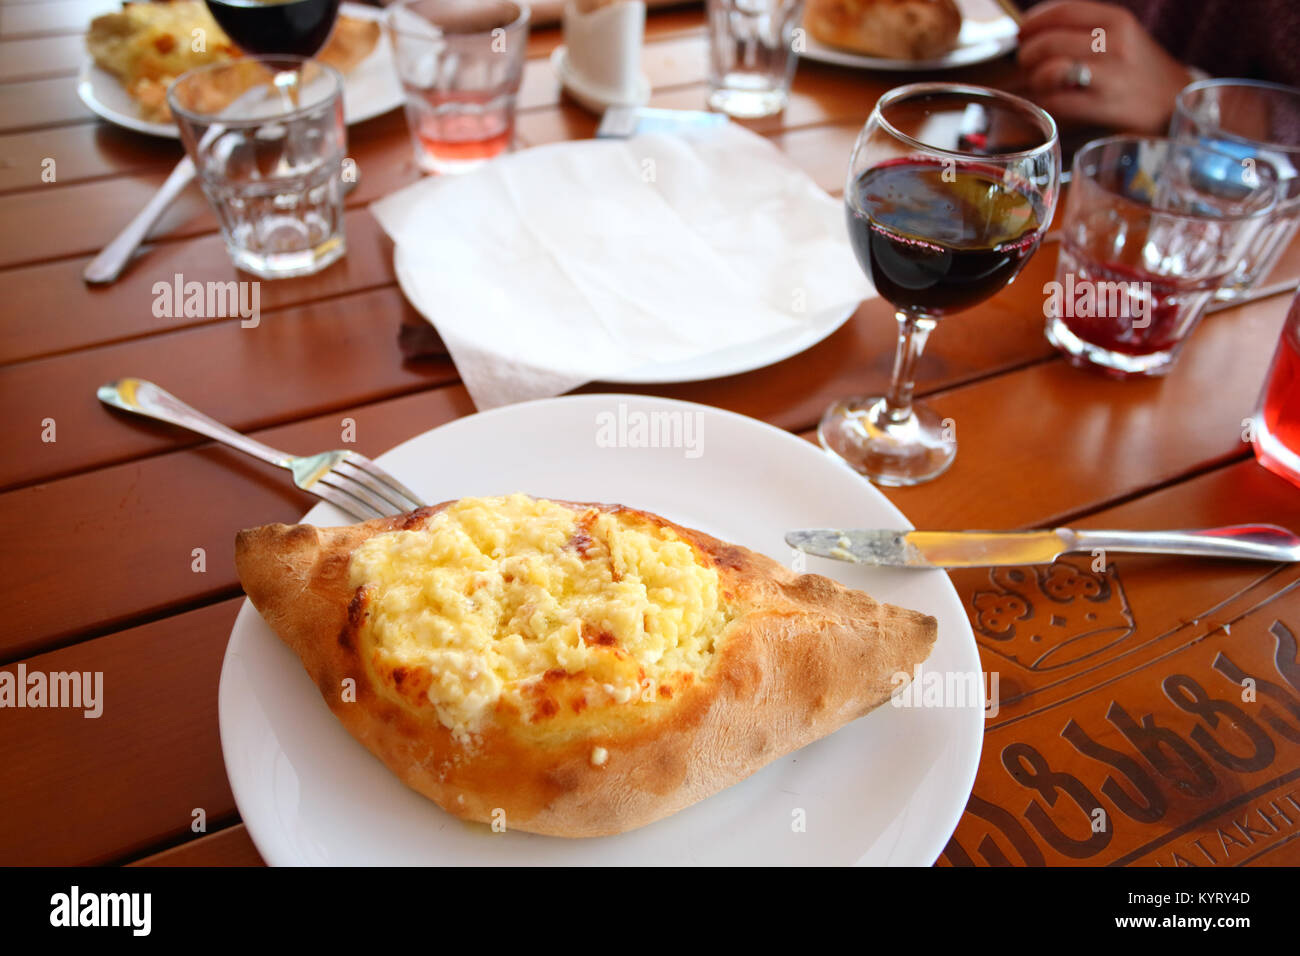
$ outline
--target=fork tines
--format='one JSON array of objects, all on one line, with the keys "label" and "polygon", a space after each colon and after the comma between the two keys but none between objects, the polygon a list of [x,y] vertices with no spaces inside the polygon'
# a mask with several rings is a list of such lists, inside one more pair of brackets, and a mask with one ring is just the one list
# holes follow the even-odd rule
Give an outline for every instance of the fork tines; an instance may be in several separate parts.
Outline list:
[{"label": "fork tines", "polygon": [[343,453],[340,459],[316,480],[314,491],[358,520],[389,516],[410,511],[423,506],[424,502],[413,492],[364,456],[350,451]]}]

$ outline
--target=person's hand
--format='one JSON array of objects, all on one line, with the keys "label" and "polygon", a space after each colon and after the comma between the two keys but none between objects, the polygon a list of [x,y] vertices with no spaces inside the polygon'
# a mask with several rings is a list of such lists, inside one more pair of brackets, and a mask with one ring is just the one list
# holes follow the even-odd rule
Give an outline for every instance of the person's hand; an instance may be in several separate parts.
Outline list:
[{"label": "person's hand", "polygon": [[1164,133],[1172,114],[1176,95],[1194,76],[1159,45],[1127,9],[1107,3],[1084,0],[1057,0],[1030,8],[1020,29],[1019,63],[1026,78],[1029,95],[1059,121],[1109,126],[1142,133]]}]

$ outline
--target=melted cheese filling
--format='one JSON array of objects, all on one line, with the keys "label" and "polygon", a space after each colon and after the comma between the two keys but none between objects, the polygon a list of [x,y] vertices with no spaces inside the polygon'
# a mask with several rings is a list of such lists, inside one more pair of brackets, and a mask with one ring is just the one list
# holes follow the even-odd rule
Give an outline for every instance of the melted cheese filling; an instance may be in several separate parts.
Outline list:
[{"label": "melted cheese filling", "polygon": [[720,596],[718,573],[670,529],[634,522],[633,516],[574,508],[518,494],[504,498],[462,498],[431,519],[424,528],[380,534],[365,542],[350,559],[351,585],[369,588],[368,618],[362,628],[362,642],[380,668],[426,667],[433,678],[426,693],[440,720],[464,742],[505,698],[527,713],[530,690],[545,678],[578,674],[586,706],[609,706],[650,699],[662,680],[705,673],[730,614]]}]

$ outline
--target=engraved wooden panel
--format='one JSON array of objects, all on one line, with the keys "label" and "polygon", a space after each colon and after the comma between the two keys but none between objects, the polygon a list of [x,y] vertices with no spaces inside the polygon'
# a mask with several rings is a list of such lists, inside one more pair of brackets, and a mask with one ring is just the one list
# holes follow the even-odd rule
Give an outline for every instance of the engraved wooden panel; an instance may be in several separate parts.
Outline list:
[{"label": "engraved wooden panel", "polygon": [[[1194,866],[1300,862],[1300,694],[1300,570],[1293,566],[1114,555],[1073,555],[1048,568],[969,570],[952,574],[974,623],[986,674],[998,674],[998,709],[989,714],[980,771],[966,815],[943,856],[948,864],[1080,863]],[[1300,493],[1249,460],[1120,507],[1089,516],[1081,525],[1100,527],[1201,526],[1267,520],[1300,527]]]},{"label": "engraved wooden panel", "polygon": [[[107,706],[99,719],[67,711],[4,711],[0,733],[0,862],[136,862],[142,865],[255,865],[261,861],[237,818],[221,761],[214,718],[221,656],[239,599],[229,551],[234,528],[298,516],[311,502],[278,472],[147,422],[130,422],[99,407],[93,387],[121,374],[152,376],[219,417],[293,451],[338,446],[341,419],[356,419],[358,449],[371,454],[473,409],[435,338],[420,361],[408,358],[423,325],[393,286],[391,246],[363,206],[417,177],[401,111],[352,128],[348,141],[362,180],[348,201],[349,257],[318,278],[261,284],[262,325],[254,331],[214,316],[154,316],[154,283],[179,273],[194,281],[235,279],[201,194],[189,192],[160,223],[153,245],[114,287],[89,291],[78,278],[85,261],[142,206],[180,155],[178,146],[113,129],[90,116],[74,95],[83,25],[106,0],[0,2],[0,283],[6,322],[0,340],[0,398],[9,408],[0,482],[0,531],[13,555],[2,666],[103,671]],[[967,812],[940,863],[1249,864],[1300,863],[1299,573],[1292,568],[1109,555],[1098,567],[1084,554],[1048,567],[961,572],[953,576],[975,627],[984,669],[999,674],[1000,711],[988,721],[983,762]],[[1116,383],[1066,367],[1042,340],[1042,284],[1053,277],[1055,250],[1045,248],[1007,291],[937,330],[920,372],[921,390],[956,421],[961,450],[953,470],[931,486],[887,492],[919,526],[1035,526],[1067,517],[1082,526],[1161,527],[1263,519],[1300,527],[1300,494],[1255,465],[1239,436],[1278,334],[1285,296],[1210,316],[1172,375],[1163,381]],[[887,379],[895,336],[889,306],[875,300],[823,344],[776,366],[709,382],[627,389],[708,402],[808,435],[831,398],[878,390]],[[833,194],[841,189],[850,145],[877,97],[902,77],[803,63],[786,113],[752,124]],[[699,5],[650,15],[645,61],[658,107],[699,108],[705,99],[705,42]],[[525,146],[593,135],[596,119],[562,97],[546,59],[560,32],[533,31],[517,130]],[[1007,87],[1020,81],[1009,58],[943,76]],[[1278,275],[1300,275],[1300,244],[1291,249]],[[42,418],[57,418],[59,442],[39,442]],[[43,158],[57,159],[57,182],[40,181]],[[207,811],[207,834],[191,830],[194,808]],[[193,549],[202,547],[207,570],[192,571]]]}]

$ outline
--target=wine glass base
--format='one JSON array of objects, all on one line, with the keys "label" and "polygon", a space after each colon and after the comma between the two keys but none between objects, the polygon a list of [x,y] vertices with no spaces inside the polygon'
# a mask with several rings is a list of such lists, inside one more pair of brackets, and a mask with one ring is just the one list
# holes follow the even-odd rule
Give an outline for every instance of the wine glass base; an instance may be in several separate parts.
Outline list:
[{"label": "wine glass base", "polygon": [[906,486],[918,484],[935,478],[950,466],[956,454],[956,443],[952,420],[942,418],[925,404],[914,403],[911,418],[899,423],[888,422],[884,412],[885,401],[880,397],[835,402],[824,414],[818,430],[821,445],[875,483],[886,486]]}]

